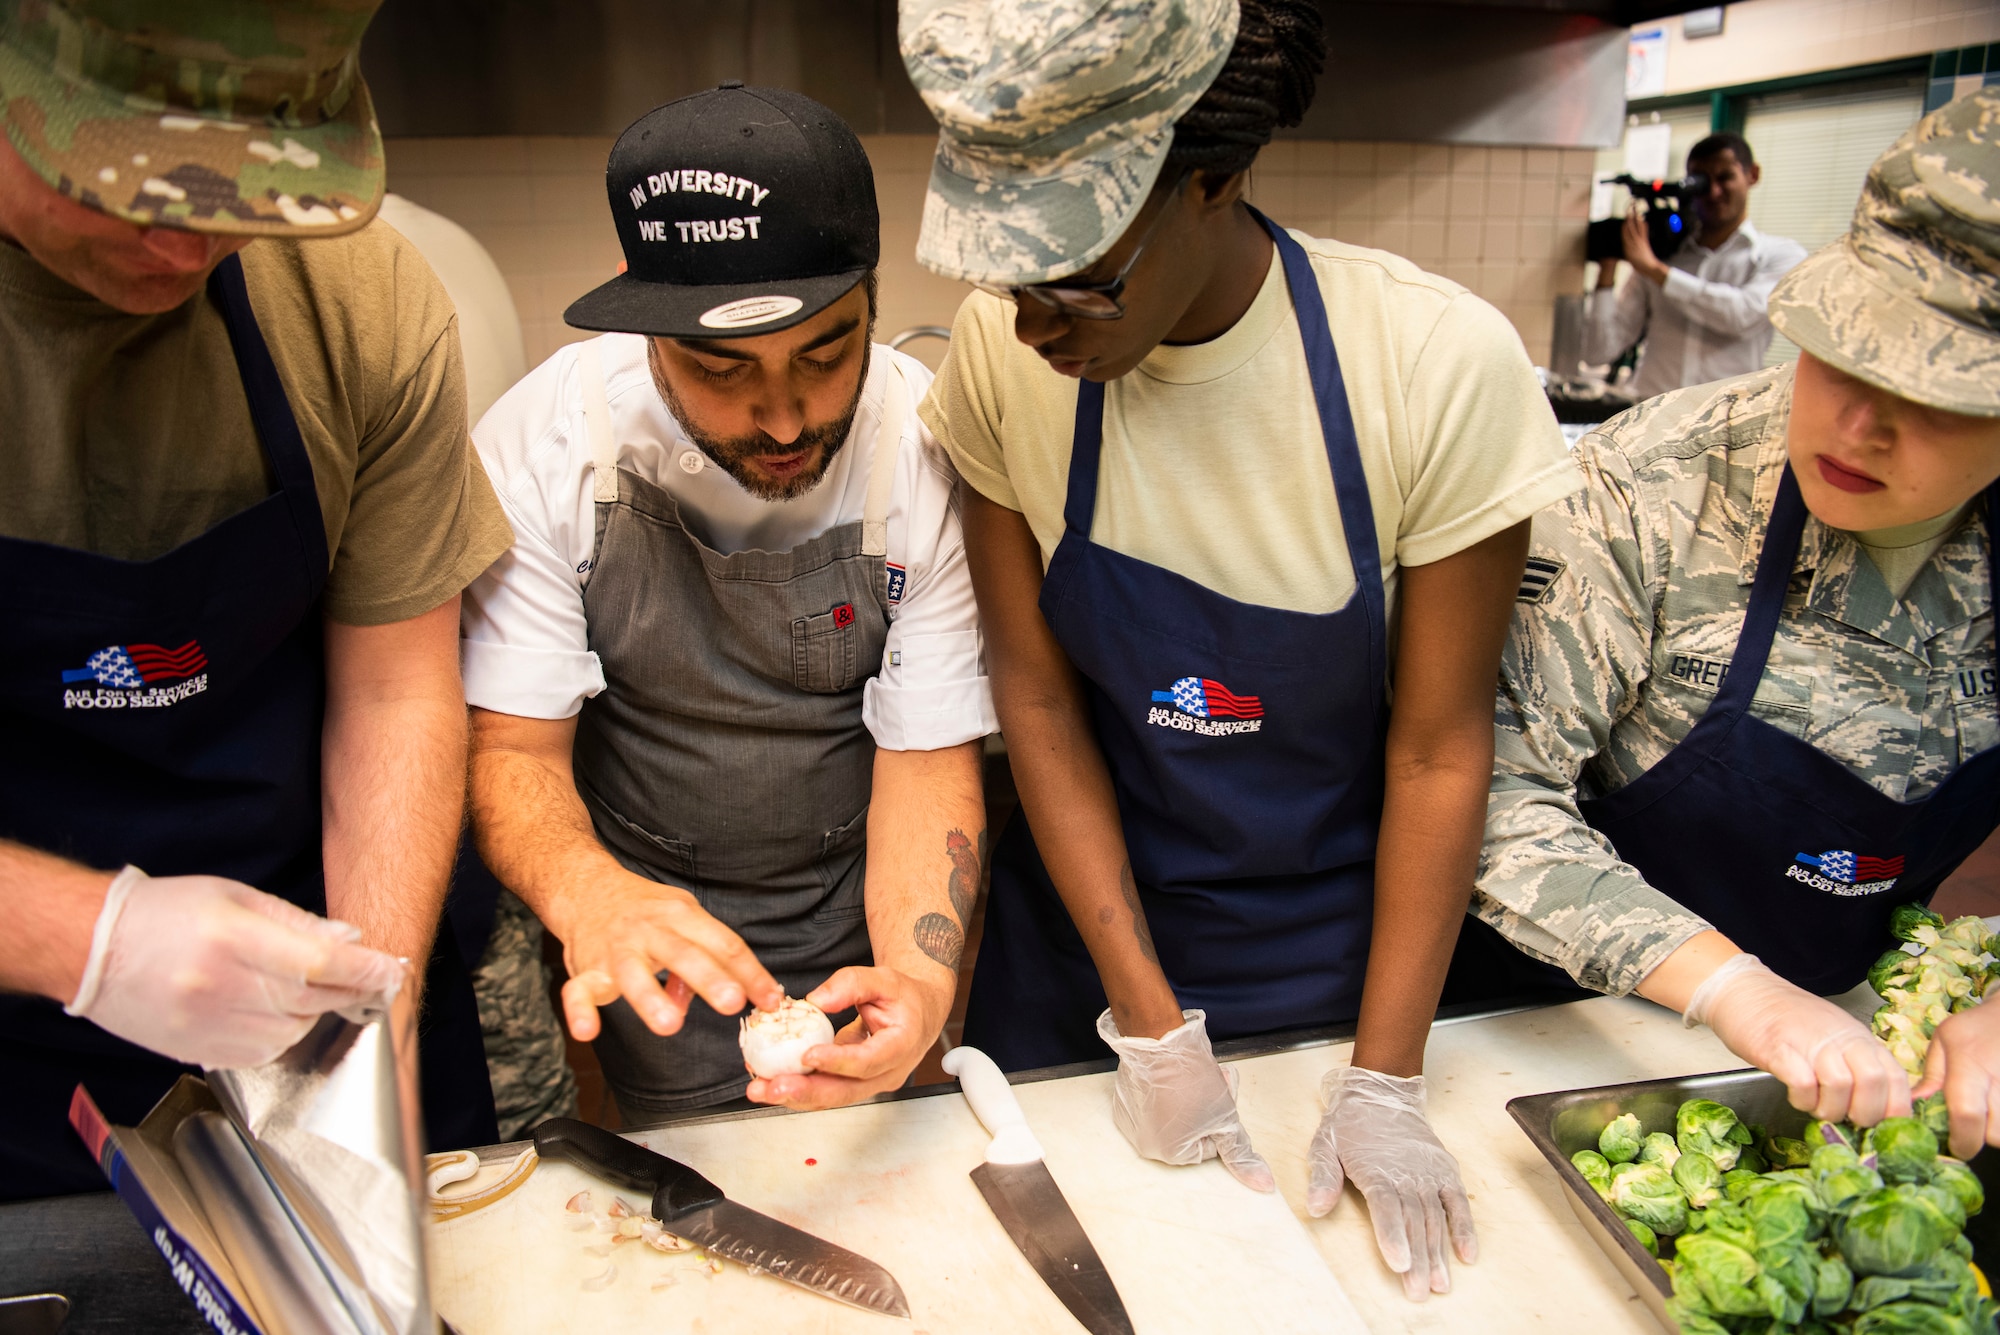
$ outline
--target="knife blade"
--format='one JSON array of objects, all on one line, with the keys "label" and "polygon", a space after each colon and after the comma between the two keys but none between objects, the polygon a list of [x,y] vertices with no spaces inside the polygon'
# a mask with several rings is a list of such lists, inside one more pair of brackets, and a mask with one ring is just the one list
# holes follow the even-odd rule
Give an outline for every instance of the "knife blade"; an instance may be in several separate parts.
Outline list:
[{"label": "knife blade", "polygon": [[573,1119],[556,1118],[540,1123],[533,1135],[538,1155],[563,1160],[628,1189],[651,1193],[651,1213],[669,1232],[712,1253],[859,1308],[907,1318],[911,1315],[903,1292],[891,1273],[871,1260],[732,1201],[693,1168],[615,1134]]},{"label": "knife blade", "polygon": [[1113,1281],[1042,1159],[1043,1149],[1033,1135],[1003,1072],[980,1050],[959,1045],[945,1054],[942,1067],[959,1081],[972,1110],[992,1136],[985,1161],[969,1174],[1004,1230],[1048,1287],[1085,1329],[1096,1335],[1133,1335],[1133,1327]]}]

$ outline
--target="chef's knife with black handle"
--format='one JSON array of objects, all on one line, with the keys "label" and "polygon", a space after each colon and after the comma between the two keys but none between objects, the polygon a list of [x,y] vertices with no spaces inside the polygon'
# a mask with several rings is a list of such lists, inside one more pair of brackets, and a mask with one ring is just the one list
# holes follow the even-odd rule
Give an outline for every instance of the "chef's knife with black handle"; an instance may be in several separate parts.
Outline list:
[{"label": "chef's knife with black handle", "polygon": [[1042,1148],[1032,1133],[1002,1071],[980,1050],[960,1045],[944,1055],[944,1071],[957,1077],[972,1110],[992,1136],[984,1162],[969,1174],[1003,1228],[1050,1289],[1092,1335],[1133,1335],[1133,1327],[1113,1281],[1044,1163]]},{"label": "chef's knife with black handle", "polygon": [[857,1307],[900,1317],[911,1315],[899,1283],[884,1268],[866,1258],[727,1199],[722,1190],[688,1166],[612,1133],[573,1119],[557,1118],[540,1123],[533,1136],[540,1157],[565,1160],[609,1182],[651,1195],[651,1214],[671,1233],[720,1256]]}]

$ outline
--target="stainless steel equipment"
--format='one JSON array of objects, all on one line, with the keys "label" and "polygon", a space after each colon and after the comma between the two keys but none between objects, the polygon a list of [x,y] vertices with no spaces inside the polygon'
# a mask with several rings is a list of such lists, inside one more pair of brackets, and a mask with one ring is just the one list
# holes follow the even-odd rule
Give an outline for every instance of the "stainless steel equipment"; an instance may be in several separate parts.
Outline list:
[{"label": "stainless steel equipment", "polygon": [[534,1131],[535,1150],[542,1158],[564,1160],[614,1183],[651,1195],[650,1214],[674,1235],[741,1264],[857,1307],[905,1318],[910,1314],[904,1293],[892,1274],[871,1260],[736,1203],[689,1166],[608,1131],[572,1119],[554,1118],[542,1122]]},{"label": "stainless steel equipment", "polygon": [[[1578,1219],[1666,1329],[1677,1330],[1664,1308],[1672,1293],[1671,1282],[1657,1261],[1641,1247],[1616,1212],[1597,1195],[1569,1160],[1575,1151],[1597,1148],[1599,1135],[1611,1120],[1628,1112],[1638,1117],[1644,1132],[1673,1132],[1679,1104],[1694,1098],[1709,1098],[1736,1111],[1743,1121],[1762,1124],[1775,1135],[1800,1137],[1809,1121],[1808,1114],[1790,1107],[1784,1083],[1761,1071],[1747,1070],[1523,1096],[1508,1101],[1507,1110],[1553,1168]],[[1990,1211],[1970,1219],[1965,1232],[1983,1265],[2000,1243],[2000,1212]],[[1991,1200],[2000,1185],[2000,1156],[1985,1152],[1971,1162]],[[1659,1239],[1663,1252],[1671,1253],[1671,1238]]]},{"label": "stainless steel equipment", "polygon": [[1042,1148],[1033,1136],[1004,1073],[979,1049],[961,1046],[951,1048],[942,1060],[945,1071],[957,1077],[972,1109],[993,1138],[985,1161],[969,1174],[1002,1227],[1047,1286],[1091,1335],[1133,1335],[1133,1327],[1114,1282],[1044,1163]]}]

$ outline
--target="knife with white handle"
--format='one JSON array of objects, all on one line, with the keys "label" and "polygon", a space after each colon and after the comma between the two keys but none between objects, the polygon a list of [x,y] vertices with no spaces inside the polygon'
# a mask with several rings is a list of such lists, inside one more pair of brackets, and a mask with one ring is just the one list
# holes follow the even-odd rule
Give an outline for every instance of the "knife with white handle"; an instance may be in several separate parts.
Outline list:
[{"label": "knife with white handle", "polygon": [[992,1137],[984,1161],[969,1174],[1003,1228],[1048,1287],[1091,1335],[1133,1335],[1133,1327],[1113,1281],[1044,1163],[1042,1147],[1033,1134],[1003,1072],[979,1049],[959,1046],[944,1054],[944,1070],[957,1078],[972,1110]]}]

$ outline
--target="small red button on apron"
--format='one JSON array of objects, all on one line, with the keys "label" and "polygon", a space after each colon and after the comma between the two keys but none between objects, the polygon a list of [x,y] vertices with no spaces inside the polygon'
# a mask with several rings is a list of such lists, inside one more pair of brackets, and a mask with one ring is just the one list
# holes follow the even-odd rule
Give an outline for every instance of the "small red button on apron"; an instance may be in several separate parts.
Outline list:
[{"label": "small red button on apron", "polygon": [[855,615],[852,605],[844,603],[834,608],[832,613],[835,625],[842,628],[852,625],[855,619]]}]

